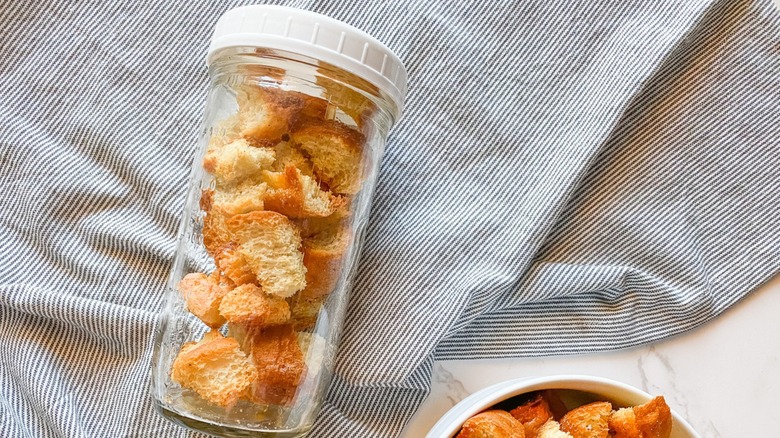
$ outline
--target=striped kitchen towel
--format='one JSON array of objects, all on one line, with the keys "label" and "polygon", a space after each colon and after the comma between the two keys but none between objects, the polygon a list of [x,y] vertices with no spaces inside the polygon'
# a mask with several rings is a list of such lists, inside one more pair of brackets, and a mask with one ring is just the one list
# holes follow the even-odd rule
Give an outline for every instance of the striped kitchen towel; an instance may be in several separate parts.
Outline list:
[{"label": "striped kitchen towel", "polygon": [[[312,437],[383,437],[396,435],[427,393],[433,360],[565,354],[615,349],[653,341],[688,330],[714,318],[780,269],[780,14],[771,0],[542,0],[334,1],[300,0],[285,3],[327,14],[364,29],[389,45],[404,61],[411,77],[405,117],[392,134],[385,154],[333,385]],[[0,323],[0,437],[195,437],[154,414],[149,393],[151,338],[161,306],[203,108],[207,76],[203,58],[216,19],[239,2],[202,0],[188,2],[43,0],[35,2],[0,0]]]}]

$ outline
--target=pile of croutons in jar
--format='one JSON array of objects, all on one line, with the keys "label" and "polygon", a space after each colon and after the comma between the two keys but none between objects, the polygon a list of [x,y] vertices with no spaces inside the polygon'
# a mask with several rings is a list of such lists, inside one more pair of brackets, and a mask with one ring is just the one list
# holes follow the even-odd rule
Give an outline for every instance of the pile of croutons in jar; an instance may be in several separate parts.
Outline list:
[{"label": "pile of croutons in jar", "polygon": [[[203,244],[217,267],[212,273],[189,273],[177,286],[189,310],[211,329],[199,342],[184,343],[173,364],[170,377],[211,404],[231,409],[240,399],[263,405],[289,405],[307,372],[318,372],[325,349],[324,340],[311,332],[325,299],[335,290],[352,234],[350,224],[352,198],[361,189],[364,134],[326,114],[330,107],[325,100],[277,88],[244,85],[237,88],[238,113],[222,121],[209,142],[202,166],[214,180],[210,187],[202,191],[200,206],[203,213]],[[226,337],[219,332],[227,324]]]}]

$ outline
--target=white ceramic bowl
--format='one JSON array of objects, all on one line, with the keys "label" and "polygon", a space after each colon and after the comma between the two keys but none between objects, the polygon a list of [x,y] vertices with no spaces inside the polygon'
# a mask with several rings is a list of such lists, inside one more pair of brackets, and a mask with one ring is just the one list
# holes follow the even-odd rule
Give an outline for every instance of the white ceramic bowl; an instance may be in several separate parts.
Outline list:
[{"label": "white ceramic bowl", "polygon": [[[433,427],[425,438],[450,438],[459,432],[463,423],[472,416],[487,409],[496,404],[513,397],[529,392],[548,389],[563,389],[580,391],[592,394],[602,400],[609,401],[618,406],[631,406],[643,404],[653,398],[651,395],[631,386],[612,380],[598,377],[575,375],[560,375],[544,377],[531,377],[506,381],[481,390],[464,399],[448,411]],[[701,438],[685,420],[677,412],[672,411],[673,423],[671,438]]]}]

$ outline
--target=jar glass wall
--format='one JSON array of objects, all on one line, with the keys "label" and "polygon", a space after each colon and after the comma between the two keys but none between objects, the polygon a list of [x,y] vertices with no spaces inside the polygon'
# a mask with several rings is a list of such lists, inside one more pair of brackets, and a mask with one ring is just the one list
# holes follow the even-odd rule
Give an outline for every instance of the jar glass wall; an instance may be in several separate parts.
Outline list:
[{"label": "jar glass wall", "polygon": [[172,420],[197,430],[227,436],[300,436],[309,430],[318,412],[331,377],[334,358],[384,144],[398,108],[376,86],[342,69],[290,52],[247,47],[224,49],[210,66],[210,82],[201,141],[194,160],[187,199],[161,321],[158,328],[153,361],[152,392],[157,410]]}]

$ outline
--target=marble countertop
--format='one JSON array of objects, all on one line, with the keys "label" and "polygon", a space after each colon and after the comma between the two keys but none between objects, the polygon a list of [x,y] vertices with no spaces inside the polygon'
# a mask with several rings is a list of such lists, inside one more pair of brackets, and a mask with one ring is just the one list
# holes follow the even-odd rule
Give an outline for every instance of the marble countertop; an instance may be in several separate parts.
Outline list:
[{"label": "marble countertop", "polygon": [[767,436],[768,431],[774,430],[780,390],[780,275],[744,299],[716,319],[693,331],[646,346],[614,352],[574,356],[502,360],[442,361],[435,364],[431,393],[402,434],[402,438],[421,438],[448,409],[471,393],[498,382],[519,377],[561,374],[582,374],[606,377],[636,386],[652,394],[664,395],[669,405],[689,421],[703,438]]}]

